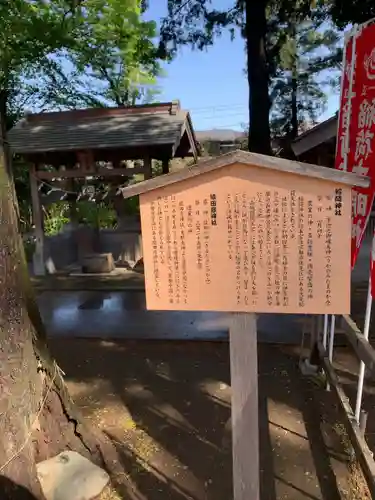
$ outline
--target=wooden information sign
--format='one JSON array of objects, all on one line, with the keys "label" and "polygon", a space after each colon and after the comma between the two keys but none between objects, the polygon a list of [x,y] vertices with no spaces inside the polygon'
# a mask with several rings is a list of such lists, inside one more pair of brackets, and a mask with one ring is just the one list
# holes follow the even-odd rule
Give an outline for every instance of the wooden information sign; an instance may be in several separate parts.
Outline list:
[{"label": "wooden information sign", "polygon": [[233,312],[230,330],[230,347],[232,402],[233,478],[234,500],[259,500],[258,395],[256,313],[348,314],[350,310],[351,194],[352,185],[367,187],[369,179],[335,170],[256,154],[237,151],[199,164],[195,167],[152,179],[123,189],[125,198],[140,194],[140,201],[147,308],[155,310],[222,311]]},{"label": "wooden information sign", "polygon": [[182,310],[335,314],[348,314],[350,309],[351,187],[301,176],[237,164],[205,174],[204,178],[196,177],[141,196],[141,212],[147,306],[151,310]]}]

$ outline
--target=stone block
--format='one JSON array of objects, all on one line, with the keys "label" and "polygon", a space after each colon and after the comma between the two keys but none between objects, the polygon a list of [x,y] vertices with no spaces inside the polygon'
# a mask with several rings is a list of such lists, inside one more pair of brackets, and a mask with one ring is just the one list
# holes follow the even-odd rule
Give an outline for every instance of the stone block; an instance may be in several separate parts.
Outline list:
[{"label": "stone block", "polygon": [[93,274],[108,273],[112,272],[115,268],[114,260],[112,254],[113,253],[103,253],[101,254],[94,254],[85,256],[82,260],[82,272],[84,273]]},{"label": "stone block", "polygon": [[37,474],[46,500],[89,500],[97,498],[109,481],[109,476],[104,470],[90,462],[89,460],[77,453],[72,451],[66,451],[54,457],[37,464]]}]

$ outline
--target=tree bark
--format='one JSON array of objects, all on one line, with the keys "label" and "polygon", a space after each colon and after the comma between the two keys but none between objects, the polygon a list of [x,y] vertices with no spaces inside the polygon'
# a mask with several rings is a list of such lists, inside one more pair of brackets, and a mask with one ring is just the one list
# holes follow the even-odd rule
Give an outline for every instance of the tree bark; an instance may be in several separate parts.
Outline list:
[{"label": "tree bark", "polygon": [[5,167],[7,175],[13,186],[13,172],[11,166],[11,158],[10,149],[7,137],[7,124],[6,120],[7,114],[7,106],[8,94],[7,90],[2,89],[0,92],[0,126],[1,142],[1,146],[3,151]]},{"label": "tree bark", "polygon": [[291,113],[291,139],[294,140],[298,135],[298,106],[297,85],[297,80],[293,75],[292,80],[292,97],[291,108],[292,106]]},{"label": "tree bark", "polygon": [[294,12],[292,19],[291,35],[293,39],[293,47],[291,77],[291,85],[292,89],[291,100],[291,140],[294,140],[298,135],[298,59],[297,36],[296,26],[297,24],[297,17]]},{"label": "tree bark", "polygon": [[36,463],[68,449],[76,450],[99,465],[104,465],[103,450],[104,441],[84,424],[67,391],[59,368],[48,352],[45,330],[38,309],[28,275],[22,242],[19,234],[13,183],[9,178],[5,169],[4,156],[1,152],[0,157],[0,391],[0,412],[2,436],[0,442],[0,484],[3,488],[0,495],[2,499],[24,499],[26,490],[37,499],[43,498],[36,472]]},{"label": "tree bark", "polygon": [[23,282],[22,284],[25,295],[26,304],[30,318],[40,337],[45,343],[46,339],[46,335],[29,278],[26,258],[22,239],[20,235],[20,225],[19,220],[20,214],[13,176],[12,157],[8,141],[7,132],[7,107],[8,93],[4,89],[0,91],[0,180],[4,186],[4,193],[0,192],[0,196],[4,196],[9,195],[9,203],[14,212],[14,240],[17,246],[16,251],[20,259],[21,263],[19,271]]},{"label": "tree bark", "polygon": [[245,24],[245,35],[247,46],[247,71],[250,95],[249,100],[249,151],[265,154],[271,154],[271,144],[269,120],[270,105],[269,92],[269,78],[266,53],[266,45],[267,25],[266,12],[267,0],[247,0],[245,4],[246,19]]}]

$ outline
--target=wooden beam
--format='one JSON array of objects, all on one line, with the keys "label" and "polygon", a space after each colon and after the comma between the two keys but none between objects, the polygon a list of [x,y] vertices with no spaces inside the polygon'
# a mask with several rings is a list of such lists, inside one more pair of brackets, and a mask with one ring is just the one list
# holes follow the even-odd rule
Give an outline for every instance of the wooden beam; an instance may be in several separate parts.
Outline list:
[{"label": "wooden beam", "polygon": [[74,275],[60,275],[56,274],[52,275],[30,277],[32,284],[38,292],[53,291],[143,291],[145,290],[144,277],[138,273],[132,273],[129,277],[128,272],[125,277],[124,274],[112,275],[86,275],[82,274]]},{"label": "wooden beam", "polygon": [[191,123],[190,115],[187,116],[187,121],[186,132],[188,137],[195,163],[198,161],[198,152],[194,137],[193,129]]},{"label": "wooden beam", "polygon": [[138,174],[144,174],[144,167],[106,169],[102,167],[93,172],[89,173],[78,169],[70,170],[64,170],[52,172],[44,171],[37,171],[35,175],[37,179],[46,180],[52,180],[58,178],[64,179],[65,178],[72,178],[99,177],[109,177],[120,176],[120,175],[129,177]]},{"label": "wooden beam", "polygon": [[77,151],[76,154],[77,160],[80,166],[80,170],[88,175],[89,175],[95,172],[95,166],[94,155],[92,150],[87,150],[83,151]]},{"label": "wooden beam", "polygon": [[166,158],[162,160],[162,172],[163,174],[167,174],[169,173],[169,169],[170,159],[168,158]]},{"label": "wooden beam", "polygon": [[342,327],[346,336],[358,359],[364,363],[366,367],[371,373],[374,378],[375,376],[375,351],[369,343],[364,337],[362,333],[354,321],[347,315],[342,315]]},{"label": "wooden beam", "polygon": [[258,413],[258,379],[256,314],[233,313],[230,329],[230,355],[232,402],[232,431],[233,475],[234,500],[259,500],[260,489],[259,472],[259,436]]},{"label": "wooden beam", "polygon": [[44,260],[44,241],[43,218],[39,193],[38,189],[37,172],[36,164],[32,164],[29,174],[30,185],[32,206],[32,215],[34,227],[35,243],[35,250],[33,258],[34,275],[45,275],[46,272]]},{"label": "wooden beam", "polygon": [[171,153],[172,158],[175,157],[176,152],[181,142],[181,140],[186,130],[186,121],[185,121],[180,132],[180,133],[175,140],[174,144],[172,146],[172,155]]},{"label": "wooden beam", "polygon": [[336,396],[343,414],[345,426],[349,436],[350,440],[362,469],[371,494],[371,498],[375,498],[375,461],[356,420],[348,398],[340,384],[332,365],[327,357],[322,344],[319,341],[318,345],[321,362],[327,377],[327,379]]},{"label": "wooden beam", "polygon": [[[103,161],[107,162],[112,160],[114,156],[121,161],[131,160],[136,161],[142,158],[146,153],[152,158],[161,160],[167,156],[172,156],[172,146],[175,138],[171,138],[169,144],[127,147],[119,147],[112,149],[95,149],[95,162]],[[72,150],[54,151],[47,151],[43,153],[36,153],[33,151],[22,153],[23,158],[27,159],[29,163],[33,162],[42,164],[53,165],[57,168],[63,165],[73,168],[77,164],[76,155],[76,150]]]}]

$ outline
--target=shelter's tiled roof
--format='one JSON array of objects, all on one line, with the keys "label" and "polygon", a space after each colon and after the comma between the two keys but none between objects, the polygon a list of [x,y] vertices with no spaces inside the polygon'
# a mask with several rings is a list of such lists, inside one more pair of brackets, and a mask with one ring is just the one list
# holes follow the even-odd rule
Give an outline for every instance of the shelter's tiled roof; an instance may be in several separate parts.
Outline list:
[{"label": "shelter's tiled roof", "polygon": [[153,146],[174,145],[178,144],[187,126],[192,132],[192,127],[189,113],[181,109],[178,102],[119,108],[90,109],[36,114],[30,114],[20,121],[8,134],[11,150],[21,154],[60,151],[67,151],[91,149],[120,149]]}]

